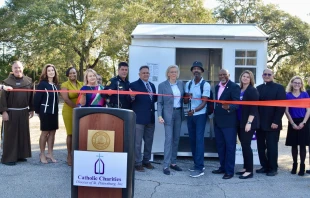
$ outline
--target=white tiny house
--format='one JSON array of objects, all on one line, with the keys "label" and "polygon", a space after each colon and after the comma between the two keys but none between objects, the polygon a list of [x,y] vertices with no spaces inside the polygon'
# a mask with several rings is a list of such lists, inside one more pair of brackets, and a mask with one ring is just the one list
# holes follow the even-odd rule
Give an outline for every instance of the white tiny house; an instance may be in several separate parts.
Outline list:
[{"label": "white tiny house", "polygon": [[[239,77],[243,70],[250,70],[254,73],[256,84],[260,84],[263,82],[261,77],[267,65],[267,51],[268,35],[265,33],[254,24],[139,24],[132,33],[132,41],[129,50],[129,81],[132,82],[139,78],[138,72],[140,66],[147,65],[150,67],[150,80],[158,88],[158,84],[166,80],[165,72],[168,66],[175,64],[179,66],[180,70],[180,80],[186,82],[192,79],[192,75],[190,68],[193,62],[198,61],[202,62],[204,70],[203,78],[210,83],[213,91],[215,86],[218,82],[218,73],[220,69],[227,69],[230,73],[230,79],[235,82],[239,82]],[[212,116],[207,123],[205,133],[205,156],[217,156],[214,137]],[[152,153],[163,153],[164,143],[164,127],[156,121],[156,125]],[[186,119],[182,124],[181,135],[178,155],[190,156],[191,154],[188,137]]]}]

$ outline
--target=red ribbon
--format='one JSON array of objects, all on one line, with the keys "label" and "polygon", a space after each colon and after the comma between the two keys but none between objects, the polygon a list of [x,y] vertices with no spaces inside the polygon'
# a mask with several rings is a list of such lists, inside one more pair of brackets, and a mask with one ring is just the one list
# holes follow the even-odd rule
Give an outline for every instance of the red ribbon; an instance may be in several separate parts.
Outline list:
[{"label": "red ribbon", "polygon": [[[267,106],[288,107],[306,108],[310,108],[310,98],[299,99],[291,100],[280,100],[258,101],[231,101],[215,100],[196,98],[191,98],[194,100],[203,100],[208,101],[225,104],[235,104],[246,105]],[[47,92],[72,93],[96,93],[112,95],[112,94],[129,95],[149,95],[149,93],[147,92],[128,91],[106,90],[50,90]],[[46,92],[46,90],[42,90],[22,89],[14,89],[8,91],[17,92]],[[163,94],[153,94],[153,95],[170,97],[174,97],[173,95]],[[185,98],[187,97],[182,97]]]}]

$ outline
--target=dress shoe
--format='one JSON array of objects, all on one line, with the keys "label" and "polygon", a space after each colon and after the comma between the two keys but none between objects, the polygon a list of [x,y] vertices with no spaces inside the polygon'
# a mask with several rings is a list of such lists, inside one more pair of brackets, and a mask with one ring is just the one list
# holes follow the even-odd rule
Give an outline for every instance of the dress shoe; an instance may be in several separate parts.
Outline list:
[{"label": "dress shoe", "polygon": [[306,170],[306,173],[309,174],[310,174],[310,170]]},{"label": "dress shoe", "polygon": [[170,175],[170,171],[168,167],[167,167],[163,169],[163,173],[166,175]]},{"label": "dress shoe", "polygon": [[217,170],[213,170],[212,173],[215,174],[225,174],[225,171],[218,169]]},{"label": "dress shoe", "polygon": [[176,165],[172,166],[174,165],[170,165],[170,168],[176,171],[182,171],[182,169],[178,166]]},{"label": "dress shoe", "polygon": [[261,168],[257,170],[256,169],[256,173],[267,173],[268,172],[267,169],[266,169],[263,167]]},{"label": "dress shoe", "polygon": [[28,160],[25,158],[20,158],[19,157],[18,162],[26,162]]},{"label": "dress shoe", "polygon": [[139,172],[145,172],[145,170],[142,165],[137,165],[136,167],[135,165],[135,170]]},{"label": "dress shoe", "polygon": [[266,174],[268,176],[276,176],[278,174],[277,171],[271,171]]},{"label": "dress shoe", "polygon": [[292,170],[291,169],[291,174],[296,174],[297,170],[298,163],[293,163]]},{"label": "dress shoe", "polygon": [[2,163],[5,165],[12,166],[16,165],[16,162],[9,162],[5,163]]},{"label": "dress shoe", "polygon": [[154,169],[154,167],[155,166],[151,165],[151,163],[147,163],[143,164],[143,166],[144,167],[148,169]]},{"label": "dress shoe", "polygon": [[250,174],[246,176],[241,175],[240,174],[239,179],[244,179],[253,178],[253,173]]},{"label": "dress shoe", "polygon": [[242,175],[246,172],[244,171],[240,171],[235,173],[237,175]]},{"label": "dress shoe", "polygon": [[224,179],[230,179],[234,176],[230,174],[226,174],[221,178]]},{"label": "dress shoe", "polygon": [[298,175],[300,176],[304,176],[305,172],[305,164],[302,164],[301,162]]}]

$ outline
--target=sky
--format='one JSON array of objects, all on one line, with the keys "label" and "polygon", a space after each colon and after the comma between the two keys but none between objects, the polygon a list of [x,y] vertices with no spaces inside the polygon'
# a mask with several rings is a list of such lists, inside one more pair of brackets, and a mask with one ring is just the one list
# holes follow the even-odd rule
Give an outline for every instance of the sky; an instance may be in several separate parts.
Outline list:
[{"label": "sky", "polygon": [[[279,5],[279,8],[293,15],[297,16],[302,19],[302,20],[307,22],[310,23],[310,10],[308,4],[306,3],[310,1],[308,0],[263,0],[264,4],[271,3]],[[217,1],[215,0],[204,0],[205,3],[203,4],[208,8],[215,8],[217,5]],[[0,7],[4,6],[5,0],[0,0]]]}]

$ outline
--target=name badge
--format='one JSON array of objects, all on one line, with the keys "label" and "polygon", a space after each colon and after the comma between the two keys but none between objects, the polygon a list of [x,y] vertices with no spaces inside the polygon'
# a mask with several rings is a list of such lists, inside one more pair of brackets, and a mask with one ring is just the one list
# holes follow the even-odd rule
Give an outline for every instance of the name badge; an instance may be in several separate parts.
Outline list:
[{"label": "name badge", "polygon": [[18,82],[16,82],[16,85],[19,86],[21,84]]}]

